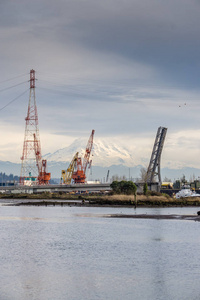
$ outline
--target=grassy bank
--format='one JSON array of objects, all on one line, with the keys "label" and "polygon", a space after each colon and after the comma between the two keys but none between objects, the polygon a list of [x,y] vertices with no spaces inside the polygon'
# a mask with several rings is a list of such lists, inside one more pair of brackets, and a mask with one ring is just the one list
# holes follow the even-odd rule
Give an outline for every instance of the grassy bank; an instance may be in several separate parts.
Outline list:
[{"label": "grassy bank", "polygon": [[169,197],[163,196],[151,196],[139,195],[136,197],[136,201],[135,202],[135,197],[133,195],[127,196],[129,195],[113,195],[111,196],[104,196],[100,199],[90,200],[91,205],[92,204],[105,205],[121,205],[146,206],[200,206],[200,200],[198,197],[194,198],[194,197],[189,198],[177,199]]},{"label": "grassy bank", "polygon": [[[136,195],[136,199],[134,195],[100,195],[96,194],[92,195],[74,195],[63,193],[51,193],[45,192],[47,193],[35,194],[0,194],[0,199],[19,199],[19,201],[25,199],[30,200],[28,205],[34,205],[34,199],[37,200],[37,205],[39,204],[38,200],[42,200],[40,204],[47,203],[56,205],[59,204],[65,204],[65,200],[75,200],[75,201],[79,200],[80,204],[83,205],[96,206],[94,205],[103,206],[107,205],[128,206],[200,206],[200,197],[195,197],[178,199],[172,198],[167,195],[160,194],[154,195]],[[48,200],[50,201],[43,201]]]}]

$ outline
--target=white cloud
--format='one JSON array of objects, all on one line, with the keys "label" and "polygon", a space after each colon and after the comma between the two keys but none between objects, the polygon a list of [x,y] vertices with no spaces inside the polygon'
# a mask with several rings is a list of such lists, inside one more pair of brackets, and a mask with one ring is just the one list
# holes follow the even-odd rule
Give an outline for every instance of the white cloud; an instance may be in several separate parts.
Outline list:
[{"label": "white cloud", "polygon": [[166,140],[165,147],[163,153],[163,159],[164,157],[163,164],[164,166],[168,166],[173,169],[183,167],[189,167],[200,168],[200,162],[198,158],[200,155],[200,130],[198,129],[195,129],[191,130],[183,130],[169,134]]}]

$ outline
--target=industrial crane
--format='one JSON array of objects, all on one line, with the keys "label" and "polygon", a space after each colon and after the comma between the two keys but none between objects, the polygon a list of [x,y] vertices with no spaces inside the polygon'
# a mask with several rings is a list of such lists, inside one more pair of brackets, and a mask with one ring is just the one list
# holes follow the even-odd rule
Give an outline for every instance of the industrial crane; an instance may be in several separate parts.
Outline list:
[{"label": "industrial crane", "polygon": [[90,161],[90,156],[93,144],[93,139],[95,130],[92,130],[92,132],[88,141],[86,148],[84,157],[82,162],[82,160],[81,157],[78,157],[76,163],[76,169],[72,174],[72,178],[74,181],[74,183],[85,183],[86,175],[86,170],[89,165],[90,168],[92,161],[91,159]]},{"label": "industrial crane", "polygon": [[36,163],[38,170],[38,183],[39,185],[48,184],[50,179],[51,179],[51,173],[48,173],[46,172],[47,168],[47,162],[46,160],[42,160],[40,145],[36,137],[35,133],[33,134],[34,138],[34,147],[36,159]]},{"label": "industrial crane", "polygon": [[77,152],[74,156],[67,170],[66,172],[66,170],[62,170],[62,172],[61,179],[64,184],[71,184],[72,176],[73,173],[75,168],[78,157],[79,152]]}]

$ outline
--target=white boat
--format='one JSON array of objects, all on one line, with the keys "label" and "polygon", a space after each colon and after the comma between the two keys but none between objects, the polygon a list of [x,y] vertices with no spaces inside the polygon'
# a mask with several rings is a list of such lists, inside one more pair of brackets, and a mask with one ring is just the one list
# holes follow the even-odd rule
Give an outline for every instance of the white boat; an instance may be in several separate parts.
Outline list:
[{"label": "white boat", "polygon": [[181,190],[175,195],[177,199],[181,198],[190,197],[200,197],[200,194],[198,194],[194,191],[193,191],[189,188],[191,187],[183,186]]}]

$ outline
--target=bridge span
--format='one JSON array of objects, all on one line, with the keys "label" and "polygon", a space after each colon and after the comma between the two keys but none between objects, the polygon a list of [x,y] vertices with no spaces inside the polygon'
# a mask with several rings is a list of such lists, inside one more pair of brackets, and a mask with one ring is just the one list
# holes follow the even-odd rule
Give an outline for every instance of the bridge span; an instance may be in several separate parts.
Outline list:
[{"label": "bridge span", "polygon": [[1,186],[0,189],[0,193],[11,193],[15,194],[20,193],[31,193],[29,194],[36,193],[49,192],[53,193],[60,192],[72,192],[77,193],[86,192],[102,192],[109,191],[111,190],[110,185],[111,184],[105,183],[100,183],[96,184],[81,184],[61,185],[41,185],[27,186],[23,185],[7,186]]}]

